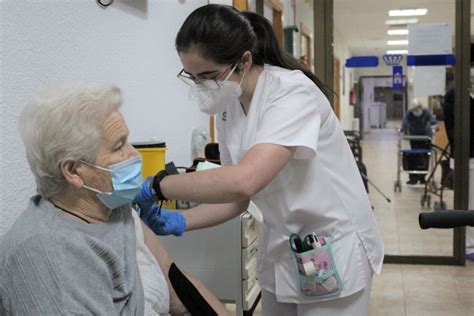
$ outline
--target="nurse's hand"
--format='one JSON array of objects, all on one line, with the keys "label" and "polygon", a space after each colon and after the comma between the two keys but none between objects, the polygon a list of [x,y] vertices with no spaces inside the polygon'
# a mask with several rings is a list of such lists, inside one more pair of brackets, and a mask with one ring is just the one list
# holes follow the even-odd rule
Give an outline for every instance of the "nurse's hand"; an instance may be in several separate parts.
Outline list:
[{"label": "nurse's hand", "polygon": [[159,213],[159,205],[153,204],[148,210],[140,212],[140,216],[145,224],[157,235],[168,235],[172,234],[176,236],[182,236],[185,230],[186,226],[186,221],[183,215],[178,212],[169,211],[165,209],[161,208],[161,216]]},{"label": "nurse's hand", "polygon": [[144,210],[144,209],[148,210],[153,204],[156,200],[156,197],[153,195],[151,185],[152,185],[153,177],[150,176],[146,178],[141,187],[141,189],[132,202],[132,203],[137,204],[139,205],[140,209]]}]

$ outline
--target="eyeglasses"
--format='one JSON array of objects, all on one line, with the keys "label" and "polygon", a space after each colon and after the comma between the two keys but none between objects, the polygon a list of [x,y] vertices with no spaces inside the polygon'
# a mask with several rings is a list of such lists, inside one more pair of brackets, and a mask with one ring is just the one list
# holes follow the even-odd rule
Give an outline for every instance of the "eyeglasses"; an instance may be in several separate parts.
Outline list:
[{"label": "eyeglasses", "polygon": [[[181,80],[187,85],[192,86],[199,84],[200,84],[205,81],[211,82],[211,86],[215,86],[213,87],[218,88],[221,86],[220,82],[227,80],[232,74],[235,70],[238,64],[232,64],[227,68],[220,74],[214,77],[214,79],[210,79],[206,78],[199,79],[190,74],[184,70],[184,67],[177,75],[177,77]],[[217,78],[222,78],[229,69],[231,69],[231,72],[226,76],[224,80],[220,80]]]}]

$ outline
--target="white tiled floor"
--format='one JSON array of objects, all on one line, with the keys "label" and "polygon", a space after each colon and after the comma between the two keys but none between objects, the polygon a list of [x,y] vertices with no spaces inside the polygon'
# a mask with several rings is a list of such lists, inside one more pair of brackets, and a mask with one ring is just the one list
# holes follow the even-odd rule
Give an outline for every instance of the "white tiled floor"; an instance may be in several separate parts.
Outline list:
[{"label": "white tiled floor", "polygon": [[[424,187],[420,185],[414,186],[404,185],[408,179],[408,173],[400,172],[402,187],[401,192],[394,192],[394,186],[397,175],[398,142],[399,137],[394,127],[398,122],[388,123],[390,127],[383,129],[372,129],[370,133],[366,134],[362,143],[363,149],[363,162],[367,165],[369,179],[386,195],[393,201],[389,204],[373,187],[369,187],[369,196],[374,208],[375,215],[384,240],[386,254],[399,255],[435,255],[452,256],[452,230],[420,230],[418,222],[418,216],[420,212],[429,211],[433,208],[421,208],[421,198],[424,193]],[[444,199],[450,209],[453,204],[453,190],[444,190]],[[439,184],[441,175],[439,167],[434,179]],[[431,206],[440,198],[431,193]],[[409,144],[403,141],[401,149],[409,149]]]},{"label": "white tiled floor", "polygon": [[424,315],[437,316],[474,315],[474,263],[468,261],[466,267],[448,266],[395,265],[385,264],[381,275],[374,278],[369,308],[370,315],[406,315],[413,316]]},{"label": "white tiled floor", "polygon": [[[365,136],[363,143],[363,162],[367,165],[369,179],[393,202],[388,203],[373,187],[369,187],[369,195],[385,245],[386,254],[399,255],[435,255],[452,256],[452,230],[420,230],[418,222],[418,213],[431,210],[427,208],[421,208],[420,199],[424,189],[404,186],[401,193],[394,193],[394,183],[397,172],[397,148],[398,136],[394,128],[399,122],[389,122],[387,129],[374,129]],[[381,275],[374,278],[369,309],[370,315],[407,315],[412,316],[427,315],[432,316],[443,315],[454,316],[461,315],[465,316],[474,315],[474,262],[467,262],[466,267],[452,266],[437,266],[385,264]],[[448,207],[452,207],[453,191],[445,191],[445,196]],[[402,183],[408,180],[408,174],[402,174]],[[261,310],[259,305],[254,315],[261,315]],[[440,182],[440,174],[434,179]],[[438,199],[432,195],[432,203]]]}]

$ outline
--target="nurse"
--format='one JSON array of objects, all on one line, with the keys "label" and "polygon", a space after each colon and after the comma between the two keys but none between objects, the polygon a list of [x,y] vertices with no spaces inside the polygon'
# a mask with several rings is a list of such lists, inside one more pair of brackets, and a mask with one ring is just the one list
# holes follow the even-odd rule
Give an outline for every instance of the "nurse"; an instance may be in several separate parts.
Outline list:
[{"label": "nurse", "polygon": [[[262,289],[262,309],[264,315],[363,315],[368,313],[368,305],[373,273],[380,273],[383,259],[383,245],[371,207],[353,156],[340,125],[324,93],[324,87],[314,75],[281,49],[270,24],[265,18],[250,12],[240,12],[229,6],[207,5],[197,9],[187,18],[177,34],[176,46],[183,68],[178,76],[188,83],[202,111],[211,115],[216,114],[219,148],[223,167],[192,173],[173,175],[164,170],[146,181],[136,201],[172,199],[200,202],[201,205],[183,213],[163,211],[159,218],[156,207],[141,210],[156,233],[181,235],[185,231],[216,225],[236,216],[246,209],[251,199],[261,211],[264,221],[261,231],[259,252],[258,279]],[[319,244],[313,239],[306,243],[304,236],[319,236]],[[301,240],[290,243],[291,234],[298,234]],[[311,250],[314,245],[321,250]]]}]

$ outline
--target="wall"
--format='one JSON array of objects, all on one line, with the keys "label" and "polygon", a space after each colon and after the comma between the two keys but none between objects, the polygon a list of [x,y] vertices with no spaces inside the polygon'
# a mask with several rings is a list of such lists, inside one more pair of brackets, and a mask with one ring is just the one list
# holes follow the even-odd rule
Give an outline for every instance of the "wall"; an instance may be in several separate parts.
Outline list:
[{"label": "wall", "polygon": [[271,3],[270,4],[269,0],[264,0],[263,11],[263,16],[267,18],[270,22],[271,24],[273,20],[273,11]]},{"label": "wall", "polygon": [[255,2],[258,0],[247,0],[248,7],[248,11],[256,12],[257,7],[257,3]]},{"label": "wall", "polygon": [[17,119],[21,110],[37,91],[58,82],[76,80],[114,83],[123,89],[124,97],[123,112],[130,129],[132,141],[147,140],[153,137],[166,141],[168,145],[167,160],[173,160],[182,165],[190,163],[190,138],[193,128],[197,126],[208,127],[208,117],[200,113],[197,106],[188,99],[188,88],[175,76],[182,68],[174,48],[174,38],[181,23],[190,12],[208,1],[192,0],[162,0],[158,1],[136,0],[115,0],[114,4],[106,9],[100,8],[95,0],[51,1],[31,1],[1,0],[0,5],[1,63],[0,104],[0,238],[26,205],[28,197],[34,194],[34,182],[26,162],[24,151],[17,129]]},{"label": "wall", "polygon": [[[382,56],[378,56],[379,58],[379,66],[375,68],[355,68],[354,73],[354,80],[358,82],[361,77],[378,77],[383,76],[388,77],[383,79],[374,79],[374,84],[371,84],[369,78],[365,78],[364,85],[364,94],[361,100],[361,111],[368,111],[368,107],[373,101],[373,91],[374,87],[388,87],[392,86],[392,75],[393,71],[392,66],[387,66]],[[411,72],[411,67],[406,67],[406,55],[403,55],[403,60],[399,63],[403,68],[404,82],[404,86],[406,83],[407,77],[409,77]],[[362,123],[364,132],[368,132],[370,128],[368,121],[368,117],[366,114]],[[411,85],[410,83],[407,89],[410,96]],[[406,100],[410,100],[409,95]]]},{"label": "wall", "polygon": [[232,6],[233,4],[233,0],[209,0],[208,3],[211,4],[216,4],[227,5]]},{"label": "wall", "polygon": [[[354,81],[358,81],[360,77],[375,76],[392,76],[392,66],[386,66],[383,60],[382,56],[379,56],[379,66],[375,68],[354,68]],[[404,74],[406,70],[406,67],[404,67]],[[407,62],[403,61],[402,60],[402,64]]]},{"label": "wall", "polygon": [[353,130],[352,122],[354,115],[354,107],[351,105],[349,105],[349,95],[350,91],[353,86],[354,79],[354,70],[351,68],[345,68],[345,60],[351,57],[351,53],[349,49],[346,44],[345,40],[342,34],[335,28],[334,31],[334,57],[339,59],[340,63],[340,93],[339,97],[340,101],[340,121],[342,126],[344,130]]},{"label": "wall", "polygon": [[372,103],[374,103],[374,89],[377,87],[392,87],[392,77],[393,76],[389,75],[384,77],[372,76],[365,77],[361,79],[361,87],[363,91],[361,98],[361,110],[363,113],[363,118],[361,122],[361,129],[364,133],[368,133],[370,131],[369,114],[369,109]]}]

